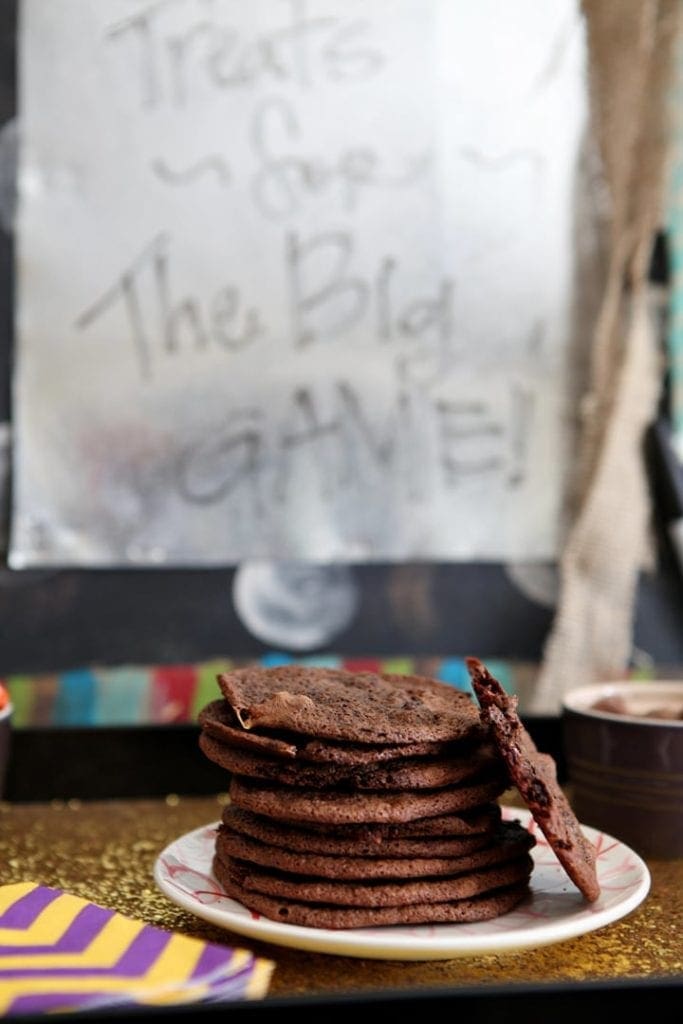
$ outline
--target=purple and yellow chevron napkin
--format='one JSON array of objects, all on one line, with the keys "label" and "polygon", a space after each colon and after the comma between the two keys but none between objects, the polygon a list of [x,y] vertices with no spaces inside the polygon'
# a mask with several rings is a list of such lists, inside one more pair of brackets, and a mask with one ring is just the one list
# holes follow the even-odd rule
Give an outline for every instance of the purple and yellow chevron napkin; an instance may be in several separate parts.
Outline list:
[{"label": "purple and yellow chevron napkin", "polygon": [[0,887],[0,1015],[98,1009],[118,1005],[166,1005],[205,1001],[217,1002],[261,998],[267,991],[274,964],[245,950],[209,943],[154,927],[60,890],[31,883],[19,883]]}]

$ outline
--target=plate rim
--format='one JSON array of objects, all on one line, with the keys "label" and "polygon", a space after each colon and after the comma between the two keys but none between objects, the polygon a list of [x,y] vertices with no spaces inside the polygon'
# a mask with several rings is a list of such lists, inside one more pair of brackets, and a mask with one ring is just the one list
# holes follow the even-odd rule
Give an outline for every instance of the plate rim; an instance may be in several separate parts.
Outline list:
[{"label": "plate rim", "polygon": [[[601,909],[597,908],[588,916],[573,921],[572,916],[554,923],[550,918],[546,928],[532,931],[521,927],[510,931],[473,935],[461,934],[461,941],[450,933],[446,936],[432,935],[426,942],[418,936],[392,936],[392,926],[352,929],[324,929],[275,921],[266,917],[253,918],[249,909],[230,897],[225,897],[246,912],[246,916],[235,911],[214,908],[169,885],[163,874],[162,858],[171,853],[175,845],[220,825],[220,818],[190,830],[167,843],[155,858],[153,873],[155,883],[162,893],[175,904],[197,917],[239,935],[280,946],[327,954],[388,960],[414,960],[452,959],[469,956],[510,953],[564,942],[599,929],[625,917],[644,901],[651,888],[651,875],[646,863],[634,850],[612,835],[589,826],[579,825],[591,842],[599,839],[630,855],[641,874],[633,891],[621,901]],[[501,804],[503,814],[520,820],[527,826],[533,817],[528,809]],[[433,928],[455,928],[455,924],[433,924]],[[206,874],[219,886],[209,864]],[[541,851],[535,847],[532,857]],[[577,910],[587,908],[582,904]],[[457,928],[467,928],[464,923]]]}]

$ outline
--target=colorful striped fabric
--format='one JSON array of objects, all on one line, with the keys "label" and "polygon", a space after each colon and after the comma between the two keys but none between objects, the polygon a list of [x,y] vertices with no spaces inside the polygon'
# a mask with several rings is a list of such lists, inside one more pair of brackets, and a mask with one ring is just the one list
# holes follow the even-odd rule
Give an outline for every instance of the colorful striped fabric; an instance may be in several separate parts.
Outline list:
[{"label": "colorful striped fabric", "polygon": [[[2,680],[9,692],[13,706],[13,728],[36,726],[103,726],[193,723],[203,705],[221,696],[216,681],[217,673],[250,664],[272,666],[294,662],[305,665],[431,676],[466,692],[471,692],[470,678],[461,656],[344,656],[333,654],[298,657],[271,650],[259,658],[219,658],[196,664],[177,664],[142,666],[89,667],[42,675],[11,675]],[[508,693],[517,694],[521,712],[532,690],[538,666],[534,663],[482,657],[488,668],[500,681]],[[680,677],[680,666],[662,675],[663,667],[648,663],[632,669],[629,674],[635,678],[674,678]]]},{"label": "colorful striped fabric", "polygon": [[[13,704],[13,727],[44,726],[101,726],[186,723],[195,721],[201,707],[220,696],[216,681],[217,673],[254,662],[269,666],[294,662],[305,665],[347,668],[354,671],[372,671],[433,676],[467,692],[471,690],[469,676],[462,657],[365,656],[345,657],[334,654],[297,657],[271,650],[257,659],[215,659],[197,664],[76,668],[64,672],[39,675],[11,675],[4,680]],[[487,660],[487,664],[509,693],[520,692],[519,681],[530,674],[524,665],[497,660]]]},{"label": "colorful striped fabric", "polygon": [[28,882],[0,887],[0,1016],[95,1009],[125,1005],[168,1005],[204,1001],[216,1002],[260,998],[266,994],[274,964],[243,949],[212,944],[150,926],[66,892]]}]

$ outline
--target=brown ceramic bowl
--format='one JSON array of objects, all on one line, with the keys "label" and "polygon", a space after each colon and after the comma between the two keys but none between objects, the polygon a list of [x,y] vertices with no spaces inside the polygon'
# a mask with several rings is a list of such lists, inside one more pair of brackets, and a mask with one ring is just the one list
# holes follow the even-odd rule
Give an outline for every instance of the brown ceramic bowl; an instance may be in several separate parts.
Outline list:
[{"label": "brown ceramic bowl", "polygon": [[623,841],[643,857],[669,859],[683,856],[683,681],[647,681],[604,682],[579,688],[565,694],[562,704],[562,733],[572,805],[580,822],[597,828]]}]

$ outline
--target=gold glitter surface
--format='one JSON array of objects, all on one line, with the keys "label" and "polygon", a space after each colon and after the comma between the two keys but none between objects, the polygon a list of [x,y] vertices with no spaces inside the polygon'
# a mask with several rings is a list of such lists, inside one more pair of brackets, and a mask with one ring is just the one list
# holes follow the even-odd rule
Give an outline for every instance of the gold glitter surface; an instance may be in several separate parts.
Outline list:
[{"label": "gold glitter surface", "polygon": [[0,804],[0,883],[31,881],[60,888],[153,925],[210,941],[248,948],[276,962],[268,996],[298,995],[380,989],[552,982],[622,978],[656,978],[683,974],[683,861],[649,861],[653,887],[643,903],[619,922],[566,942],[502,956],[490,955],[424,962],[397,962],[318,955],[260,943],[215,927],[176,906],[156,888],[152,874],[155,858],[169,842],[194,828],[218,820],[226,795],[190,799],[173,795],[165,800],[108,801],[104,802],[56,801],[46,804]]}]

